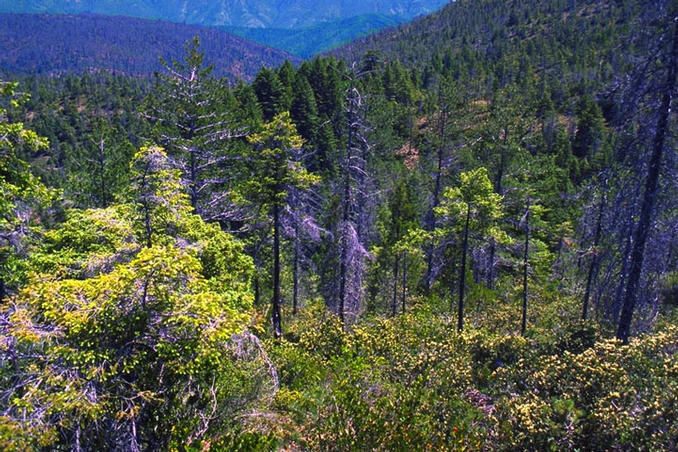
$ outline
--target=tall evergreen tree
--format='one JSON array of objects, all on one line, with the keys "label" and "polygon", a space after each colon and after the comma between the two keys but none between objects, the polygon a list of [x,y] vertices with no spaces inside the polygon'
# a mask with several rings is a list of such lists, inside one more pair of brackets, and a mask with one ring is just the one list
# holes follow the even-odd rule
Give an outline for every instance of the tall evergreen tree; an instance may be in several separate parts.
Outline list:
[{"label": "tall evergreen tree", "polygon": [[492,226],[492,222],[498,219],[501,214],[501,197],[495,192],[489,179],[486,168],[480,168],[461,173],[458,187],[448,187],[443,194],[444,199],[441,205],[437,210],[438,214],[450,218],[454,223],[454,228],[461,237],[461,257],[459,279],[458,310],[458,317],[457,330],[462,332],[464,323],[464,300],[466,285],[467,256],[470,244],[471,235],[479,235],[478,239],[484,238]]},{"label": "tall evergreen tree", "polygon": [[273,278],[272,321],[275,338],[282,337],[281,302],[281,241],[283,210],[289,205],[291,190],[298,188],[307,188],[319,181],[317,177],[306,171],[299,161],[294,160],[294,151],[302,147],[303,142],[290,118],[289,113],[285,112],[276,116],[273,121],[265,124],[260,132],[249,136],[248,140],[252,145],[250,160],[254,168],[254,175],[246,184],[246,194],[253,201],[268,210],[273,232]]},{"label": "tall evergreen tree", "polygon": [[253,87],[259,102],[262,112],[264,121],[271,122],[275,116],[287,110],[288,104],[288,99],[286,90],[276,72],[264,67],[257,75],[253,83]]},{"label": "tall evergreen tree", "polygon": [[154,124],[153,138],[167,150],[168,154],[180,168],[188,191],[192,207],[207,220],[228,220],[237,215],[228,195],[233,188],[233,175],[227,171],[233,159],[230,150],[233,139],[245,137],[246,132],[230,108],[232,95],[222,81],[211,78],[212,66],[205,66],[204,54],[199,51],[200,41],[198,37],[186,43],[186,54],[183,62],[174,61],[170,63],[164,62],[166,73],[159,75],[158,93],[150,98],[150,103],[145,114]]}]

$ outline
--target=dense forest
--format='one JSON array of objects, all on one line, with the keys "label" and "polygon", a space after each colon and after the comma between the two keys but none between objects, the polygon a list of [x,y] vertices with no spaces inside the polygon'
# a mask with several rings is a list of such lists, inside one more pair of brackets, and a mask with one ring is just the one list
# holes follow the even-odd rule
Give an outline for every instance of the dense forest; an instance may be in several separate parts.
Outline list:
[{"label": "dense forest", "polygon": [[[57,15],[62,14],[92,14],[132,17],[219,28],[274,48],[286,51],[298,57],[307,58],[345,43],[353,39],[440,9],[448,1],[444,0],[347,0],[318,2],[314,0],[259,0],[237,1],[185,0],[92,0],[88,1],[58,0],[0,0],[0,13],[45,14]],[[110,45],[110,40],[121,43],[108,33],[104,33],[103,41]],[[130,27],[122,17],[117,17],[116,21],[125,29]],[[173,48],[171,41],[160,39],[165,48]],[[277,67],[281,62],[269,63]],[[206,53],[210,54],[210,48],[205,48]],[[68,68],[75,72],[79,68]]]},{"label": "dense forest", "polygon": [[433,15],[348,45],[329,56],[260,70],[249,84],[216,76],[198,36],[187,41],[183,57],[167,61],[153,80],[100,71],[50,77],[34,75],[1,81],[0,129],[0,449],[9,450],[437,451],[442,450],[675,450],[678,446],[678,171],[675,100],[678,59],[678,3],[665,0],[571,0],[527,1],[457,0]]},{"label": "dense forest", "polygon": [[35,74],[56,75],[101,70],[120,73],[136,77],[149,77],[161,68],[159,56],[167,60],[180,59],[184,51],[184,43],[196,35],[200,35],[203,50],[213,66],[215,76],[251,81],[262,66],[279,66],[287,59],[296,64],[301,61],[288,53],[255,43],[218,29],[141,19],[86,14],[78,15],[50,15],[0,14],[0,68],[11,74]]}]

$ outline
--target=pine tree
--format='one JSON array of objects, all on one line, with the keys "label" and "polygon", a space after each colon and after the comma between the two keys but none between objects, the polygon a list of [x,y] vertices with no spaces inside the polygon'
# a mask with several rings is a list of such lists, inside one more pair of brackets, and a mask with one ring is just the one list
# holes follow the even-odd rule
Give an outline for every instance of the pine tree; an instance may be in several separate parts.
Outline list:
[{"label": "pine tree", "polygon": [[231,147],[235,138],[243,138],[246,134],[246,130],[229,107],[234,98],[221,81],[211,78],[212,66],[205,66],[203,53],[199,52],[200,41],[197,37],[186,43],[186,54],[183,62],[164,63],[166,74],[159,75],[159,89],[155,96],[151,96],[145,115],[154,124],[153,133],[155,140],[165,148],[168,154],[181,170],[189,196],[190,202],[194,209],[207,220],[229,220],[239,215],[229,196],[234,184],[234,175],[228,170],[232,165]]},{"label": "pine tree", "polygon": [[436,211],[439,215],[446,217],[453,222],[453,229],[461,236],[461,258],[459,280],[458,319],[457,327],[458,331],[462,331],[464,322],[464,298],[466,286],[466,279],[467,257],[472,235],[476,235],[482,240],[491,229],[492,223],[501,216],[501,196],[495,193],[485,168],[481,168],[461,173],[459,186],[454,188],[450,187],[446,188],[443,194],[443,201]]},{"label": "pine tree", "polygon": [[293,86],[293,98],[291,103],[290,112],[291,117],[296,125],[299,133],[305,140],[312,141],[317,132],[317,128],[319,123],[317,106],[312,88],[303,73],[299,72],[295,78]]},{"label": "pine tree", "polygon": [[253,83],[253,88],[255,92],[261,108],[264,120],[268,122],[272,121],[274,117],[287,109],[288,101],[287,93],[277,74],[268,68],[264,67],[257,75]]},{"label": "pine tree", "polygon": [[273,230],[273,267],[272,276],[273,282],[272,321],[275,338],[282,337],[281,303],[281,239],[283,211],[289,204],[291,191],[296,188],[307,188],[320,180],[306,171],[299,161],[294,160],[295,151],[302,147],[303,142],[290,118],[289,113],[285,112],[274,117],[273,121],[265,124],[260,132],[249,136],[248,140],[252,146],[249,157],[254,169],[254,176],[246,183],[245,191],[248,198],[268,211]]},{"label": "pine tree", "polygon": [[26,251],[26,246],[32,231],[31,227],[35,223],[36,213],[50,202],[51,194],[43,184],[31,173],[29,165],[18,157],[20,148],[33,149],[46,149],[49,142],[31,130],[25,129],[22,123],[10,122],[8,118],[8,108],[17,108],[27,100],[26,95],[17,92],[18,83],[0,80],[0,302],[4,300],[9,290],[15,288],[22,277],[21,263]]},{"label": "pine tree", "polygon": [[652,139],[650,153],[650,159],[644,179],[644,187],[640,215],[633,234],[633,245],[630,257],[630,267],[616,337],[626,343],[629,339],[643,265],[645,249],[649,234],[654,210],[657,203],[658,188],[664,151],[669,129],[669,119],[673,97],[675,93],[678,68],[678,9],[674,3],[669,16],[671,20],[667,34],[670,38],[670,47],[664,55],[663,67],[666,75],[660,90],[656,94],[661,97],[657,110],[657,117]]}]

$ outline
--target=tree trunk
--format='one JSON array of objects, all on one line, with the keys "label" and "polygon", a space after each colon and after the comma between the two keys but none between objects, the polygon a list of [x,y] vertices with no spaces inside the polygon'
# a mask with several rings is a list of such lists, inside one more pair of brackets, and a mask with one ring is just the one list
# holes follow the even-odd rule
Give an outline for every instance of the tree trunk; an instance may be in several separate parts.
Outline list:
[{"label": "tree trunk", "polygon": [[398,283],[399,259],[399,255],[400,254],[396,253],[394,261],[393,278],[393,285],[392,304],[391,308],[392,313],[392,317],[395,317],[397,313],[397,305]]},{"label": "tree trunk", "polygon": [[[618,324],[624,290],[628,273],[630,255],[632,243],[632,235],[630,232],[627,236],[623,254],[622,255],[623,261],[619,276],[620,279],[616,289],[612,308],[613,324],[616,325]],[[629,223],[634,220],[629,219]]]},{"label": "tree trunk", "polygon": [[670,272],[672,269],[671,265],[672,263],[674,252],[674,245],[676,240],[676,236],[678,228],[674,227],[669,241],[667,254],[666,261],[666,272]]},{"label": "tree trunk", "polygon": [[592,282],[597,272],[597,268],[599,261],[598,252],[597,247],[598,249],[602,227],[602,223],[603,215],[606,203],[606,198],[605,189],[606,183],[605,181],[601,201],[599,207],[598,217],[594,236],[593,249],[593,254],[590,265],[588,274],[585,294],[583,303],[582,320],[587,320],[588,316],[589,304]]},{"label": "tree trunk", "polygon": [[553,266],[554,270],[554,274],[558,275],[560,278],[561,274],[560,263],[561,263],[562,255],[564,244],[564,235],[561,235],[559,239],[557,250],[557,256]]},{"label": "tree trunk", "polygon": [[[349,181],[348,168],[345,168],[346,172],[344,186],[344,199],[342,200],[343,216],[341,226],[341,235],[340,272],[340,282],[338,314],[343,327],[345,322],[344,313],[345,308],[346,290],[347,266],[346,260],[348,255],[347,233],[346,229],[348,225],[349,213],[348,211],[349,207],[350,183]],[[348,164],[348,157],[347,159],[347,166]]]},{"label": "tree trunk", "polygon": [[152,230],[150,213],[150,209],[148,205],[148,202],[145,198],[142,203],[144,210],[144,223],[146,234],[146,247],[151,249],[152,245]]},{"label": "tree trunk", "polygon": [[469,227],[471,212],[471,207],[469,203],[467,210],[466,220],[464,230],[464,236],[461,260],[460,278],[459,287],[458,316],[457,329],[460,333],[463,329],[463,316],[464,302],[465,282],[466,262],[466,258],[468,247],[468,241]]},{"label": "tree trunk", "polygon": [[455,290],[454,277],[457,272],[456,266],[457,266],[456,256],[453,254],[449,260],[452,264],[452,267],[450,271],[450,284],[449,288],[450,292],[450,307],[449,305],[450,312],[454,312],[454,302]]},{"label": "tree trunk", "polygon": [[299,275],[299,249],[298,228],[295,228],[294,250],[293,275],[293,315],[297,316],[298,308],[298,297]]},{"label": "tree trunk", "polygon": [[505,169],[506,163],[506,157],[508,138],[508,127],[505,127],[504,130],[503,145],[501,148],[500,158],[500,162],[495,183],[496,189],[498,194],[503,195],[503,177]]},{"label": "tree trunk", "polygon": [[258,272],[258,266],[256,269],[256,273],[254,279],[254,304],[255,306],[259,306],[260,302],[260,286]]},{"label": "tree trunk", "polygon": [[280,308],[281,303],[280,286],[280,219],[279,206],[276,202],[273,207],[274,225],[274,231],[273,252],[274,256],[273,279],[273,291],[272,314],[272,321],[274,332],[275,339],[282,337],[281,317]]},{"label": "tree trunk", "polygon": [[522,312],[521,331],[521,335],[525,336],[527,321],[528,295],[528,276],[529,254],[530,226],[530,201],[528,197],[527,203],[525,239],[523,262],[523,289]]},{"label": "tree trunk", "polygon": [[197,165],[196,161],[195,150],[191,148],[190,155],[190,199],[191,205],[197,213]]},{"label": "tree trunk", "polygon": [[[442,171],[443,161],[443,148],[439,146],[437,154],[437,166],[435,176],[435,182],[432,202],[427,217],[427,225],[428,231],[435,231],[436,219],[434,209],[438,206],[441,188]],[[424,288],[427,295],[430,293],[433,275],[433,263],[434,245],[430,243],[427,247],[426,254],[427,267],[424,279]]]},{"label": "tree trunk", "polygon": [[651,217],[656,201],[661,162],[668,126],[668,121],[671,110],[671,103],[676,80],[676,66],[678,62],[678,28],[674,17],[673,45],[668,64],[668,75],[663,91],[662,99],[656,131],[653,142],[653,147],[648,170],[639,220],[634,235],[634,242],[631,257],[630,270],[620,319],[616,337],[626,344],[629,337],[644,258],[645,247],[651,224]]},{"label": "tree trunk", "polygon": [[[350,102],[349,112],[346,156],[343,170],[344,172],[344,181],[342,205],[342,219],[341,230],[342,239],[341,243],[339,304],[338,308],[340,320],[343,328],[345,328],[345,313],[347,266],[348,246],[346,234],[346,230],[350,216],[349,208],[350,206],[350,164],[353,141],[353,128],[351,123],[354,113],[354,107],[353,102]],[[354,87],[353,82],[351,78],[351,92]]]},{"label": "tree trunk", "polygon": [[487,284],[489,289],[494,289],[494,283],[495,275],[494,271],[496,254],[496,242],[493,236],[490,240],[490,250],[489,263],[487,273]]},{"label": "tree trunk", "polygon": [[403,258],[402,282],[402,313],[405,314],[406,310],[407,288],[407,254],[405,251]]},{"label": "tree trunk", "polygon": [[105,174],[105,161],[104,150],[105,140],[102,138],[99,143],[99,152],[98,156],[99,164],[99,181],[101,196],[100,200],[101,202],[100,208],[106,208],[108,205],[108,199],[106,191]]}]

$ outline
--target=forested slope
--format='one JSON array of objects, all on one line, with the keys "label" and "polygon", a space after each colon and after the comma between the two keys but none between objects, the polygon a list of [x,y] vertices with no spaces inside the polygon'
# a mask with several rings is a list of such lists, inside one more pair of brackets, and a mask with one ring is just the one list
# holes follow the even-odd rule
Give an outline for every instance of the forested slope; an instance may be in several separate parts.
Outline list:
[{"label": "forested slope", "polygon": [[100,72],[54,77],[31,76],[0,84],[0,352],[0,448],[7,450],[217,450],[242,451],[675,450],[678,445],[678,176],[676,99],[678,78],[678,6],[673,1],[458,2],[440,14],[458,11],[462,37],[434,38],[427,27],[405,26],[408,39],[376,40],[381,50],[342,60],[329,57],[260,70],[249,85],[215,77],[197,39],[187,42],[183,58],[161,67],[153,81]]},{"label": "forested slope", "polygon": [[278,66],[286,59],[298,61],[294,56],[238,37],[220,30],[196,26],[131,18],[90,15],[38,15],[0,14],[0,68],[7,73],[22,74],[32,73],[49,74],[80,73],[84,71],[101,69],[136,76],[148,77],[161,68],[158,58],[162,57],[168,60],[182,56],[185,41],[196,35],[201,37],[204,50],[214,65],[216,74],[234,79],[250,80],[263,66]]},{"label": "forested slope", "polygon": [[278,28],[260,28],[225,26],[224,29],[235,34],[260,43],[284,50],[294,55],[304,58],[308,58],[346,43],[357,37],[368,35],[377,31],[406,21],[407,20],[394,16],[371,14],[367,14],[324,23],[307,27],[290,29]]},{"label": "forested slope", "polygon": [[417,68],[425,77],[433,72],[452,71],[456,76],[471,77],[490,88],[520,81],[534,72],[554,86],[559,85],[576,86],[581,82],[609,82],[615,76],[628,70],[636,57],[642,54],[645,43],[633,43],[627,39],[630,33],[634,33],[635,19],[647,13],[645,2],[582,0],[550,0],[541,2],[480,0],[459,0],[451,3],[438,12],[392,29],[357,40],[330,53],[347,61],[359,60],[367,51],[374,51],[386,61],[400,60],[406,67]]}]

